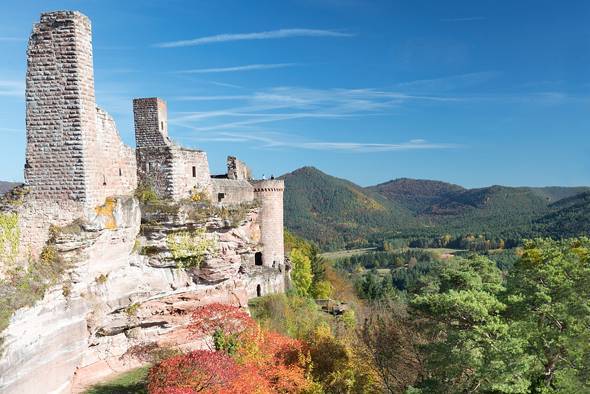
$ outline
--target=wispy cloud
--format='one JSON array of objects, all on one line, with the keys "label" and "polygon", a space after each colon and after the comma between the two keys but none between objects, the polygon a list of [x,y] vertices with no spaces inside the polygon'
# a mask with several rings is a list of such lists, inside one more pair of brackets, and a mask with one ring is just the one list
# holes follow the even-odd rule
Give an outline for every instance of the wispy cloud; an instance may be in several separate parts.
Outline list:
[{"label": "wispy cloud", "polygon": [[[187,101],[207,101],[220,103],[220,108],[206,111],[196,111],[177,113],[170,119],[170,123],[195,131],[232,130],[263,124],[281,122],[298,119],[341,119],[353,117],[383,115],[409,101],[428,102],[437,102],[456,101],[453,97],[426,95],[411,95],[399,92],[379,89],[315,89],[291,87],[276,87],[257,91],[249,95],[191,96],[181,96],[173,99]],[[225,101],[232,104],[221,107]]]},{"label": "wispy cloud", "polygon": [[216,86],[235,89],[243,89],[244,87],[239,85],[216,81],[205,81]]},{"label": "wispy cloud", "polygon": [[236,66],[229,67],[213,68],[194,69],[177,71],[177,73],[186,74],[215,73],[220,73],[237,72],[259,70],[274,69],[290,67],[298,65],[295,63],[277,63],[275,64],[256,64]]},{"label": "wispy cloud", "polygon": [[169,48],[195,46],[234,41],[259,40],[288,38],[299,37],[351,37],[356,35],[354,34],[340,31],[302,28],[293,28],[291,29],[283,29],[270,31],[232,34],[222,34],[191,39],[166,42],[155,44],[156,47],[165,48]]},{"label": "wispy cloud", "polygon": [[479,21],[488,19],[486,17],[478,16],[473,16],[471,17],[467,17],[447,18],[441,18],[440,21],[445,22],[460,22]]},{"label": "wispy cloud", "polygon": [[479,85],[498,77],[500,73],[496,71],[482,71],[476,72],[446,76],[435,78],[415,80],[399,83],[395,86],[401,90],[417,92],[420,91],[436,92],[449,91]]},{"label": "wispy cloud", "polygon": [[0,80],[0,96],[22,97],[24,96],[25,86],[23,81],[7,80]]},{"label": "wispy cloud", "polygon": [[189,136],[182,139],[194,142],[232,142],[236,143],[245,142],[258,142],[260,148],[277,149],[288,148],[308,150],[331,151],[335,151],[355,153],[371,153],[401,151],[418,150],[453,149],[462,147],[461,145],[450,143],[432,143],[422,139],[414,139],[409,141],[397,143],[378,143],[331,141],[315,141],[303,140],[296,135],[273,132],[243,132],[237,133],[225,132],[221,132],[214,135]]}]

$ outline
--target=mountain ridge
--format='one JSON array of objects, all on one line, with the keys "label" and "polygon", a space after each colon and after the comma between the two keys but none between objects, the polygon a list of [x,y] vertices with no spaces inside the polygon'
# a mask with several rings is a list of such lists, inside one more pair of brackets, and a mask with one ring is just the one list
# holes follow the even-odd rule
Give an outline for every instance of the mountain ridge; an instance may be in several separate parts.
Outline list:
[{"label": "mountain ridge", "polygon": [[[433,237],[448,233],[457,235],[474,234],[485,234],[490,237],[519,239],[525,237],[549,234],[555,236],[555,229],[564,226],[550,221],[577,215],[576,210],[590,209],[584,205],[585,200],[562,207],[558,202],[573,198],[581,193],[590,193],[590,187],[561,187],[557,186],[541,187],[516,187],[497,185],[471,189],[442,181],[405,178],[394,179],[373,186],[361,187],[348,180],[334,177],[314,167],[303,167],[282,176],[286,183],[285,200],[285,212],[286,226],[295,233],[312,239],[324,247],[335,248],[364,246],[372,239],[382,236],[418,236]],[[570,234],[584,228],[583,223],[578,223],[568,230]]]}]

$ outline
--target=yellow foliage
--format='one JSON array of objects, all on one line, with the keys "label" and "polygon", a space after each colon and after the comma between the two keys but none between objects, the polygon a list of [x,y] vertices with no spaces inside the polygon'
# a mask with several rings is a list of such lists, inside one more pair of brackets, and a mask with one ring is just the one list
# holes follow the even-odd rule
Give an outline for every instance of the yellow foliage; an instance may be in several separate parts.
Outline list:
[{"label": "yellow foliage", "polygon": [[0,262],[5,263],[14,263],[15,260],[18,254],[20,231],[18,224],[18,216],[14,213],[0,213]]}]

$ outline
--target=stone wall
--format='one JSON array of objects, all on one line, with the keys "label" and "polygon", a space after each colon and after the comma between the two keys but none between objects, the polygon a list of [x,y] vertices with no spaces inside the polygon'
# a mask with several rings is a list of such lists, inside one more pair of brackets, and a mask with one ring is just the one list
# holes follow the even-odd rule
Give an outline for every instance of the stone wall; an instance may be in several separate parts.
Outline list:
[{"label": "stone wall", "polygon": [[165,102],[158,98],[138,98],[133,100],[136,147],[150,147],[167,146],[171,144],[168,134],[167,107]]},{"label": "stone wall", "polygon": [[254,188],[250,183],[244,180],[235,180],[220,178],[211,178],[212,186],[212,202],[218,204],[229,205],[234,204],[238,204],[246,202],[250,202],[254,200]]},{"label": "stone wall", "polygon": [[261,223],[261,241],[263,249],[263,265],[271,267],[278,265],[280,268],[284,263],[284,243],[283,234],[284,228],[283,205],[284,180],[261,180],[253,182],[255,198],[260,201],[262,206]]},{"label": "stone wall", "polygon": [[112,117],[102,109],[98,108],[96,110],[97,135],[94,143],[92,155],[87,165],[88,170],[93,172],[96,176],[92,177],[95,183],[89,183],[89,193],[92,197],[92,201],[98,201],[101,205],[107,197],[112,196],[133,194],[137,186],[137,171],[135,154],[134,149],[125,145],[122,141],[117,130],[115,123]]},{"label": "stone wall", "polygon": [[201,151],[188,149],[174,146],[173,151],[173,191],[172,198],[178,200],[189,197],[193,191],[203,192],[211,197],[211,179],[207,155],[205,152]]},{"label": "stone wall", "polygon": [[250,180],[252,177],[250,168],[243,162],[239,160],[233,156],[227,156],[227,176],[229,179],[240,180]]}]

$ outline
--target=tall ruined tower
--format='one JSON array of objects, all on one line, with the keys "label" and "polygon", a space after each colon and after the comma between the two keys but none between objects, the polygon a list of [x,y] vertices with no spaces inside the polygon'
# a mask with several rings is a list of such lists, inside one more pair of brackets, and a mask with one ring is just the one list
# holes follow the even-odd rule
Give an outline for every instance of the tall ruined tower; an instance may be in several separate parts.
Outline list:
[{"label": "tall ruined tower", "polygon": [[261,241],[263,248],[262,255],[263,265],[270,267],[284,265],[284,241],[283,237],[284,227],[283,204],[284,180],[260,180],[253,182],[255,198],[260,202],[262,207],[261,214]]},{"label": "tall ruined tower", "polygon": [[132,193],[136,185],[136,172],[132,149],[122,144],[112,118],[105,112],[96,107],[94,83],[91,24],[88,18],[79,12],[67,11],[42,13],[40,22],[34,25],[28,47],[26,86],[26,112],[27,142],[25,172],[25,182],[30,186],[32,199],[48,201],[66,201],[78,203],[83,208],[90,208],[104,203],[105,198],[112,195]]},{"label": "tall ruined tower", "polygon": [[67,11],[59,11],[42,14],[39,23],[35,24],[28,43],[26,85],[26,143],[25,182],[29,190],[25,207],[19,215],[21,253],[38,254],[48,238],[49,225],[64,225],[78,218],[91,219],[96,216],[96,207],[104,204],[107,197],[132,194],[137,184],[136,164],[133,149],[123,144],[117,131],[113,118],[104,111],[96,107],[94,83],[91,26],[89,19],[79,12]]}]

